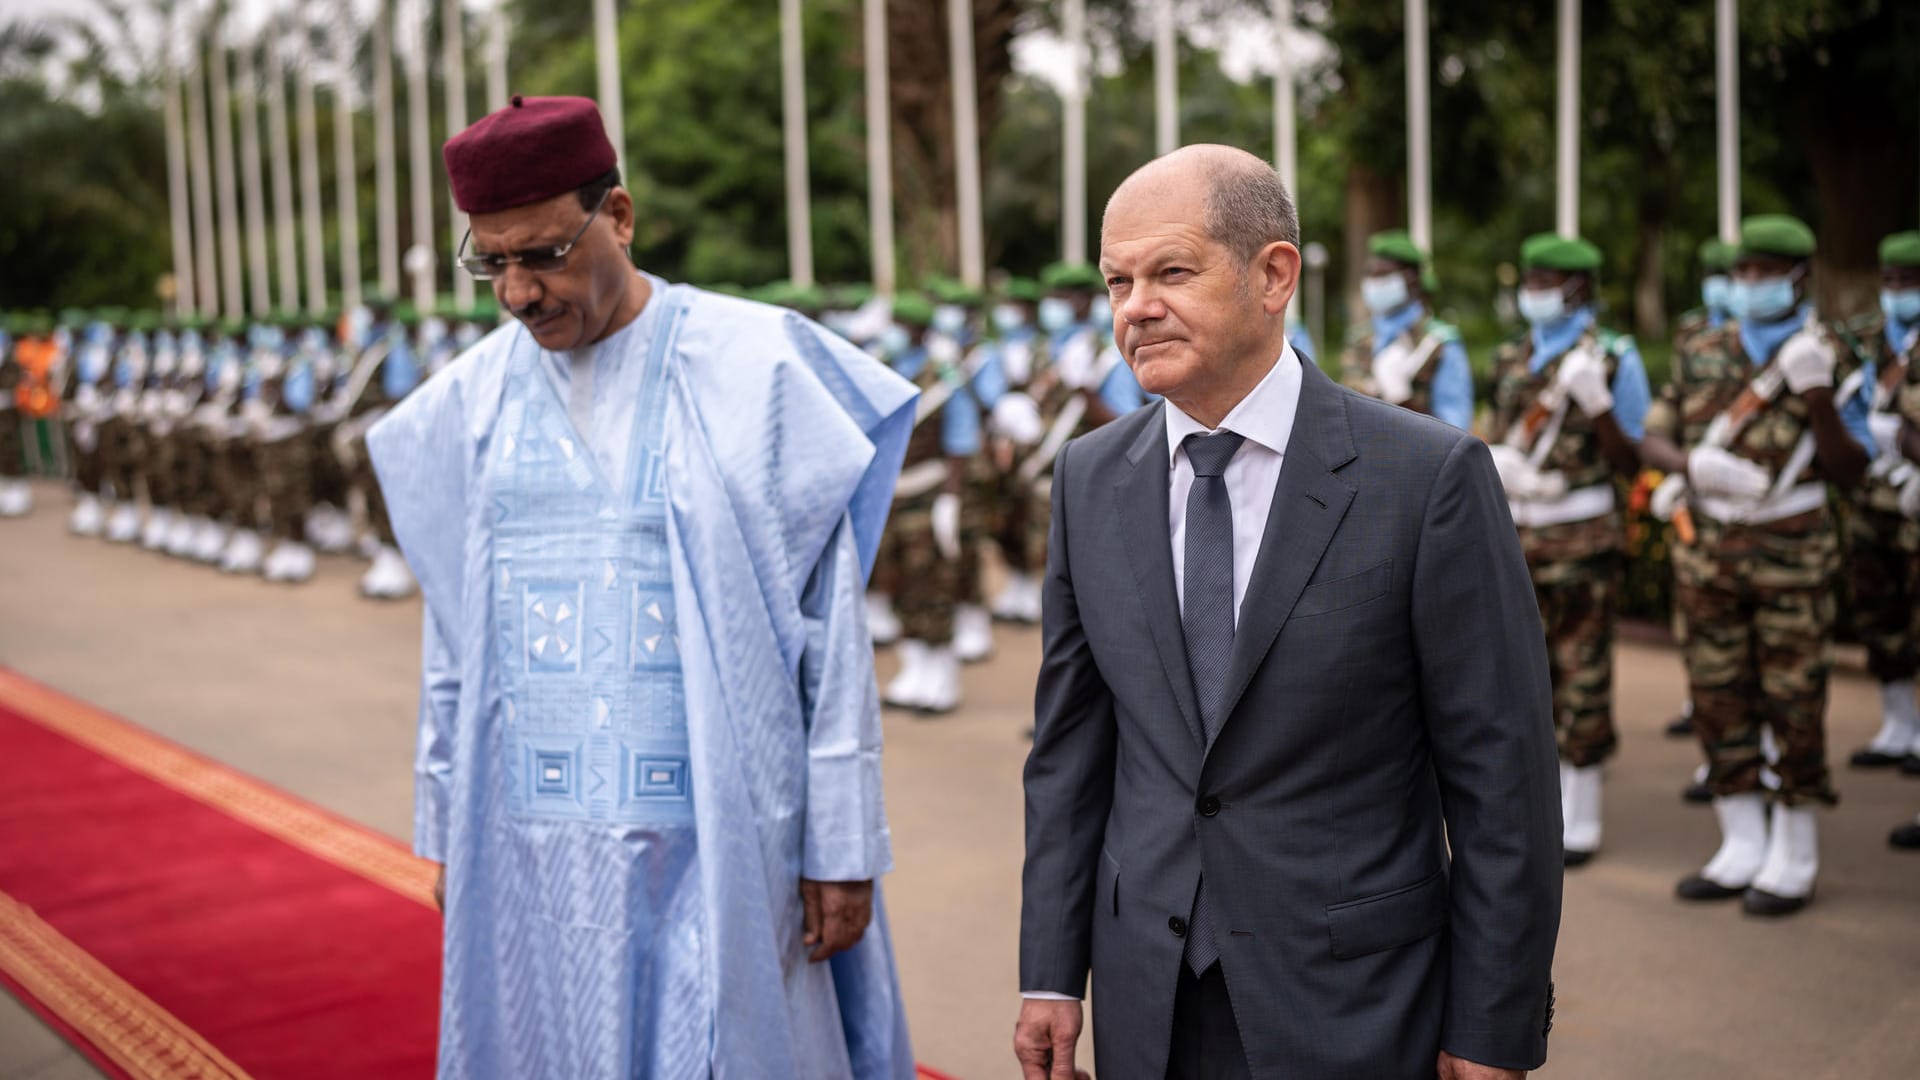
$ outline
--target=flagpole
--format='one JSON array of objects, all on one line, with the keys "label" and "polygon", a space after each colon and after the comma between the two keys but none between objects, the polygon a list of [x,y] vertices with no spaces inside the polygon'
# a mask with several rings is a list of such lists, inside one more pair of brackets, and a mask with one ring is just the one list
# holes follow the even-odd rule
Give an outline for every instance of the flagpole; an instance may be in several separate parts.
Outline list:
[{"label": "flagpole", "polygon": [[1429,24],[1427,0],[1405,0],[1405,40],[1407,97],[1409,234],[1417,247],[1426,252],[1432,251],[1429,47]]},{"label": "flagpole", "polygon": [[267,229],[258,114],[257,90],[252,45],[248,44],[237,51],[239,87],[235,96],[240,113],[240,130],[250,314],[262,318],[272,311],[268,255]]},{"label": "flagpole", "polygon": [[1718,228],[1721,240],[1736,244],[1739,237],[1741,182],[1738,144],[1739,82],[1737,60],[1737,0],[1716,0],[1716,107],[1718,174]]},{"label": "flagpole", "polygon": [[393,67],[393,0],[378,0],[372,32],[372,46],[374,109],[374,145],[377,270],[378,289],[390,301],[397,298],[400,291],[400,277]]},{"label": "flagpole", "polygon": [[268,135],[273,150],[269,157],[271,182],[275,214],[275,243],[277,259],[279,308],[289,311],[299,310],[301,292],[294,189],[291,170],[292,154],[286,102],[286,73],[282,57],[284,26],[277,18],[268,31],[266,45],[268,87],[267,91]]},{"label": "flagpole", "polygon": [[303,47],[296,68],[296,136],[298,141],[300,186],[300,212],[303,236],[304,272],[307,297],[306,310],[312,313],[323,311],[327,305],[327,282],[323,247],[321,173],[318,153],[315,93],[311,51],[306,46],[310,42],[311,24],[308,19],[308,10],[304,2],[299,9],[299,25]]},{"label": "flagpole", "polygon": [[979,288],[985,284],[982,226],[981,185],[973,29],[973,9],[971,0],[948,0],[950,55],[953,97],[960,278],[968,287]]},{"label": "flagpole", "polygon": [[[449,139],[467,126],[467,93],[465,67],[465,32],[461,0],[443,0],[443,69],[446,130]],[[474,279],[451,262],[452,253],[457,253],[467,228],[467,219],[453,199],[451,185],[448,185],[450,245],[450,268],[453,294],[457,308],[463,311],[472,307],[475,293]]]},{"label": "flagpole", "polygon": [[205,89],[206,68],[205,64],[206,42],[201,32],[195,32],[192,45],[196,68],[186,80],[187,111],[192,205],[195,227],[198,283],[196,291],[199,312],[216,318],[220,316],[214,210],[207,126],[208,122]]},{"label": "flagpole", "polygon": [[801,0],[780,0],[781,71],[782,75],[782,117],[786,190],[789,279],[796,286],[806,288],[814,284],[805,93],[805,82]]},{"label": "flagpole", "polygon": [[423,316],[432,312],[435,304],[435,252],[430,141],[430,114],[426,20],[427,0],[408,0],[408,46],[405,60],[408,85],[409,180],[412,196],[412,246],[407,254],[407,268],[412,276],[414,305]]},{"label": "flagpole", "polygon": [[[1297,181],[1297,112],[1295,98],[1295,73],[1290,48],[1293,19],[1293,0],[1273,0],[1272,7],[1275,41],[1276,68],[1274,84],[1274,155],[1275,169],[1283,186],[1293,196],[1297,219],[1300,203]],[[1296,287],[1289,304],[1287,318],[1295,322],[1299,319],[1304,289]]]},{"label": "flagpole", "polygon": [[623,108],[619,64],[618,37],[615,0],[593,0],[598,96],[598,103],[609,138],[615,149],[617,166],[623,178],[631,185],[626,163]]},{"label": "flagpole", "polygon": [[869,188],[870,257],[873,286],[882,295],[892,295],[896,289],[896,259],[894,247],[894,214],[891,163],[890,67],[886,18],[886,0],[864,0],[863,41],[868,178]]},{"label": "flagpole", "polygon": [[1172,0],[1155,0],[1153,50],[1156,134],[1156,155],[1166,155],[1179,146],[1177,46],[1175,15]]},{"label": "flagpole", "polygon": [[505,9],[506,0],[496,0],[489,17],[486,52],[487,62],[487,106],[489,113],[508,106],[508,39],[510,18]]},{"label": "flagpole", "polygon": [[1085,0],[1066,0],[1062,28],[1070,59],[1069,83],[1062,99],[1062,262],[1074,265],[1087,263],[1086,103],[1089,91],[1085,13]]},{"label": "flagpole", "polygon": [[215,22],[208,57],[217,61],[217,68],[208,70],[209,101],[213,123],[213,140],[220,246],[222,312],[227,318],[244,318],[240,214],[236,189],[235,156],[232,133],[233,112],[231,108],[227,51],[221,40],[224,20]]},{"label": "flagpole", "polygon": [[165,28],[164,49],[163,125],[165,130],[171,241],[173,250],[174,302],[176,315],[189,315],[197,312],[189,202],[190,194],[187,176],[184,118],[180,97],[181,89],[178,66],[176,26],[170,17]]},{"label": "flagpole", "polygon": [[351,0],[340,0],[332,28],[333,50],[337,67],[334,88],[335,169],[339,252],[343,309],[350,311],[359,306],[362,298],[362,278],[355,133],[352,18]]},{"label": "flagpole", "polygon": [[1579,173],[1579,94],[1581,27],[1581,0],[1559,0],[1556,184],[1556,231],[1563,236],[1577,236],[1579,232],[1578,177]]}]

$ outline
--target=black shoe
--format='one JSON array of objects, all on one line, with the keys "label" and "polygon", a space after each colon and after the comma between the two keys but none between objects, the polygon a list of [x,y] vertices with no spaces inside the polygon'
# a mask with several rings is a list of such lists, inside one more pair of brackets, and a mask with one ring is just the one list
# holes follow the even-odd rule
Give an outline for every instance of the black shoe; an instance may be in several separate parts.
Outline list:
[{"label": "black shoe", "polygon": [[1680,795],[1684,802],[1691,804],[1711,804],[1714,797],[1711,789],[1705,781],[1689,782]]},{"label": "black shoe", "polygon": [[1595,851],[1585,851],[1563,848],[1563,867],[1576,867],[1581,866],[1591,861],[1595,854]]},{"label": "black shoe", "polygon": [[1920,822],[1910,822],[1892,830],[1889,836],[1889,844],[1896,848],[1912,850],[1920,850]]},{"label": "black shoe", "polygon": [[1889,753],[1869,747],[1855,751],[1848,761],[1853,768],[1871,769],[1904,766],[1904,762],[1914,755]]},{"label": "black shoe", "polygon": [[1900,763],[1899,767],[1902,774],[1909,777],[1920,777],[1920,755],[1908,754]]},{"label": "black shoe", "polygon": [[1805,897],[1784,897],[1756,888],[1748,888],[1743,897],[1742,907],[1746,914],[1765,917],[1779,917],[1794,914],[1806,907],[1811,902],[1811,893]]},{"label": "black shoe", "polygon": [[1749,890],[1745,887],[1726,887],[1697,874],[1685,878],[1676,885],[1675,892],[1677,898],[1690,901],[1722,901],[1740,897]]},{"label": "black shoe", "polygon": [[1690,715],[1680,715],[1671,720],[1665,728],[1665,733],[1668,737],[1677,738],[1691,738],[1695,733],[1695,725]]}]

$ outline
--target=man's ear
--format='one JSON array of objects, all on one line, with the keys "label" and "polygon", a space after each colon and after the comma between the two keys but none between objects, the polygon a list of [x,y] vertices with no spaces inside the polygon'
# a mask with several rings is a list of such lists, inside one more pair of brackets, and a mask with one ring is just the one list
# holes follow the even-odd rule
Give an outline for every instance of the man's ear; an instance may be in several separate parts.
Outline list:
[{"label": "man's ear", "polygon": [[1260,275],[1262,307],[1270,316],[1284,313],[1298,285],[1302,261],[1298,247],[1286,241],[1277,241],[1266,245],[1256,257],[1255,271]]},{"label": "man's ear", "polygon": [[622,247],[630,246],[635,232],[635,217],[633,201],[629,192],[623,187],[614,187],[609,192],[603,214],[611,221],[616,238]]}]

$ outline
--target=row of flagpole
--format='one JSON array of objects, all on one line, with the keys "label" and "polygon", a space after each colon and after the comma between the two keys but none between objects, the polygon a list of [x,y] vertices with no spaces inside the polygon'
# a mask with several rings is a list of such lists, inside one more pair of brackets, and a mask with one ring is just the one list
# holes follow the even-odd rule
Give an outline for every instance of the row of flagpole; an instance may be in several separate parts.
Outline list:
[{"label": "row of flagpole", "polygon": [[[182,310],[234,316],[327,305],[313,63],[305,48],[292,60],[296,113],[290,142],[285,98],[288,60],[272,31],[266,45],[266,141],[261,140],[253,50],[226,48],[218,23],[192,42],[195,63],[182,72],[170,47],[162,85],[176,305]],[[402,270],[411,278],[413,300],[423,311],[434,308],[443,265],[458,306],[472,303],[474,282],[438,258],[435,236],[427,24],[430,0],[377,0],[372,39],[377,286],[389,297],[400,293]],[[977,287],[985,276],[972,0],[945,0],[953,87],[959,277]],[[862,0],[872,275],[877,290],[891,294],[896,284],[888,86],[887,0]],[[334,151],[340,298],[350,307],[362,298],[349,0],[295,0],[296,17],[325,2],[334,4],[329,41],[333,56]],[[814,284],[800,0],[778,0],[790,279]],[[1084,0],[1064,0],[1061,27],[1069,68],[1062,91],[1062,259],[1077,264],[1087,260],[1086,108],[1091,67]],[[1424,250],[1432,244],[1428,0],[1405,0],[1409,232]],[[1579,73],[1581,0],[1559,0],[1557,46],[1555,230],[1573,236],[1579,225]],[[1737,118],[1737,0],[1716,0],[1718,231],[1732,240],[1739,218]],[[1270,0],[1276,57],[1273,161],[1289,190],[1298,181],[1292,0]],[[1179,147],[1177,0],[1152,0],[1155,152]],[[592,0],[599,103],[623,173],[627,169],[615,0]],[[456,132],[468,123],[463,0],[442,0],[445,130]],[[412,241],[403,261],[398,226],[393,67],[396,30],[401,33],[408,117]],[[496,0],[483,39],[489,111],[507,104],[508,22]],[[450,257],[464,236],[465,220],[448,193]],[[274,260],[270,268],[264,160],[270,164]],[[231,118],[240,117],[237,156]],[[298,161],[297,193],[290,169]]]}]

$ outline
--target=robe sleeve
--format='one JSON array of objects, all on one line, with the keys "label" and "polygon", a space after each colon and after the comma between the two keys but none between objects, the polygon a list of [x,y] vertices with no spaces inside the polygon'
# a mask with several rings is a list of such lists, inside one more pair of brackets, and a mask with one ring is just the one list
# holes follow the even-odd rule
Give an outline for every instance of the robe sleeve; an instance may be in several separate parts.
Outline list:
[{"label": "robe sleeve", "polygon": [[422,619],[422,671],[418,723],[418,740],[414,766],[415,780],[414,850],[418,856],[434,862],[445,863],[454,734],[460,685],[458,663],[437,626],[431,609],[424,609]]},{"label": "robe sleeve", "polygon": [[807,793],[801,876],[816,881],[867,881],[892,870],[890,839],[883,806],[881,717],[864,606],[865,571],[851,514],[841,522],[814,568],[800,604],[807,631],[801,664],[803,709],[807,727]]}]

